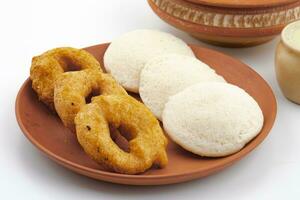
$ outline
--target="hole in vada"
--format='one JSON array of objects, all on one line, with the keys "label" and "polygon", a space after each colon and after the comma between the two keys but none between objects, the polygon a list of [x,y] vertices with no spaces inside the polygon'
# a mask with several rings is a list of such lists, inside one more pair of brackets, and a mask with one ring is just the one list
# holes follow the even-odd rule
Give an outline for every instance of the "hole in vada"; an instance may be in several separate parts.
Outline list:
[{"label": "hole in vada", "polygon": [[86,103],[86,104],[91,103],[92,98],[96,96],[99,96],[101,93],[99,89],[93,89],[86,97],[85,99]]},{"label": "hole in vada", "polygon": [[112,124],[109,125],[110,130],[110,134],[111,138],[118,146],[118,147],[124,151],[129,153],[130,151],[129,145],[129,141],[133,139],[134,138],[132,134],[123,126],[122,125],[118,127],[117,127]]},{"label": "hole in vada", "polygon": [[81,67],[74,65],[69,65],[67,69],[68,72],[75,71],[80,71],[81,69]]},{"label": "hole in vada", "polygon": [[62,67],[63,65],[64,71],[64,72],[77,71],[83,70],[81,69],[83,68],[79,65],[77,64],[79,63],[75,63],[73,59],[72,61],[72,58],[66,57],[61,57],[63,58],[59,59],[59,61],[61,65]]}]

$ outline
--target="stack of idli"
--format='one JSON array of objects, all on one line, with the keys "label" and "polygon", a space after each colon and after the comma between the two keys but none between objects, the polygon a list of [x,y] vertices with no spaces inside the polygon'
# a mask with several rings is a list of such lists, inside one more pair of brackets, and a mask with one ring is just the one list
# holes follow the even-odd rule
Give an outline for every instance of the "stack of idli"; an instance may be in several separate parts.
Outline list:
[{"label": "stack of idli", "polygon": [[242,89],[227,82],[222,76],[218,74],[209,66],[196,58],[191,48],[182,40],[168,33],[155,30],[145,30],[138,30],[127,33],[113,41],[109,46],[104,56],[104,65],[106,70],[127,90],[135,93],[139,93],[143,102],[162,123],[165,131],[173,141],[185,149],[200,156],[217,157],[233,154],[241,149],[261,131],[264,119],[261,109],[255,100],[246,92]]}]

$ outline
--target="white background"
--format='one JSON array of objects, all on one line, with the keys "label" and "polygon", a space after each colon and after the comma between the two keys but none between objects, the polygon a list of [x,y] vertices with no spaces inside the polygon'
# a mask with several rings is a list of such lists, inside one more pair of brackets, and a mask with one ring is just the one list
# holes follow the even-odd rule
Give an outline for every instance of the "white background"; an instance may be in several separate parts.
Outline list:
[{"label": "white background", "polygon": [[[287,101],[281,94],[276,81],[274,71],[274,53],[278,38],[271,42],[254,48],[236,49],[230,49],[208,46],[173,28],[163,22],[153,14],[145,0],[114,0],[106,1],[102,0],[68,1],[57,0],[45,1],[38,0],[34,1],[30,0],[20,1],[1,1],[0,8],[0,88],[1,94],[0,103],[0,199],[98,199],[225,199],[300,199],[300,107]],[[268,137],[257,149],[244,159],[233,166],[215,175],[191,182],[167,186],[145,187],[125,186],[101,182],[73,173],[51,161],[39,152],[22,134],[15,119],[14,106],[16,95],[22,83],[28,76],[31,61],[31,57],[51,48],[61,46],[84,47],[110,41],[122,33],[139,28],[154,28],[169,32],[189,42],[219,50],[240,59],[249,65],[265,78],[275,92],[278,102],[278,116],[273,129]]]}]

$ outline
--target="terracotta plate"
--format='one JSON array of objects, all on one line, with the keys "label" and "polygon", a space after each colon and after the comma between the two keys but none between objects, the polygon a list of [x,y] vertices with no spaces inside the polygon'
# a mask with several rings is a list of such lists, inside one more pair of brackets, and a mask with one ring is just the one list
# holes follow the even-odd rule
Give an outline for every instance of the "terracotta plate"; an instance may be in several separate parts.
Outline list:
[{"label": "terracotta plate", "polygon": [[[213,68],[229,82],[237,85],[244,89],[256,99],[262,109],[265,119],[264,126],[260,134],[239,152],[230,156],[212,159],[200,157],[186,151],[170,141],[167,151],[169,158],[169,163],[167,167],[163,169],[151,169],[142,174],[136,175],[126,175],[104,171],[101,167],[89,158],[83,151],[76,139],[75,135],[63,126],[59,118],[54,114],[49,111],[43,103],[39,102],[35,93],[31,88],[31,84],[30,79],[26,81],[20,90],[16,102],[16,114],[19,125],[26,136],[36,147],[52,159],[62,165],[78,173],[97,179],[116,183],[138,185],[155,185],[177,183],[199,178],[216,172],[232,164],[243,157],[261,143],[268,134],[271,129],[275,119],[276,113],[276,101],[271,89],[263,79],[254,71],[246,65],[235,59],[221,53],[194,45],[191,46],[197,57],[208,64]],[[87,48],[103,65],[102,58],[108,44],[103,44]]]},{"label": "terracotta plate", "polygon": [[250,8],[269,7],[273,7],[282,5],[298,1],[296,0],[186,0],[197,4],[199,4],[213,6],[224,7],[243,8]]}]

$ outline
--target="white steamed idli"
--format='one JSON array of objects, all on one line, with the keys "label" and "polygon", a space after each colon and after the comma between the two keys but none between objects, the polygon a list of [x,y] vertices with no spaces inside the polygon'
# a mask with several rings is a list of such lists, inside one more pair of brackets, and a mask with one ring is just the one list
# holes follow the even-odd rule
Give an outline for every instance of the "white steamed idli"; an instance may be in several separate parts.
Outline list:
[{"label": "white steamed idli", "polygon": [[161,116],[166,102],[167,102],[169,97],[196,83],[212,81],[215,82],[225,82],[225,80],[220,76],[216,74],[214,70],[204,63],[197,59],[193,57],[175,54],[169,54],[154,58],[148,62],[141,72],[139,92],[142,100],[147,107],[152,111],[157,118],[161,120]]},{"label": "white steamed idli", "polygon": [[165,130],[174,141],[185,149],[201,156],[214,157],[226,156],[235,153],[241,149],[260,132],[263,126],[264,117],[262,112],[256,101],[247,93],[242,89],[233,85],[225,83],[211,83],[202,83],[191,86],[179,93],[171,97],[165,106],[162,117]]},{"label": "white steamed idli", "polygon": [[155,30],[141,29],[143,30],[136,30],[125,34],[113,41],[109,46],[105,53],[104,58],[104,66],[107,72],[111,73],[114,78],[126,89],[129,91],[137,93],[139,88],[139,81],[140,73],[142,69],[149,60],[157,56],[172,53],[176,54],[180,54],[190,56],[194,56],[193,52],[189,46],[185,42],[178,38],[168,33],[163,32]]}]

